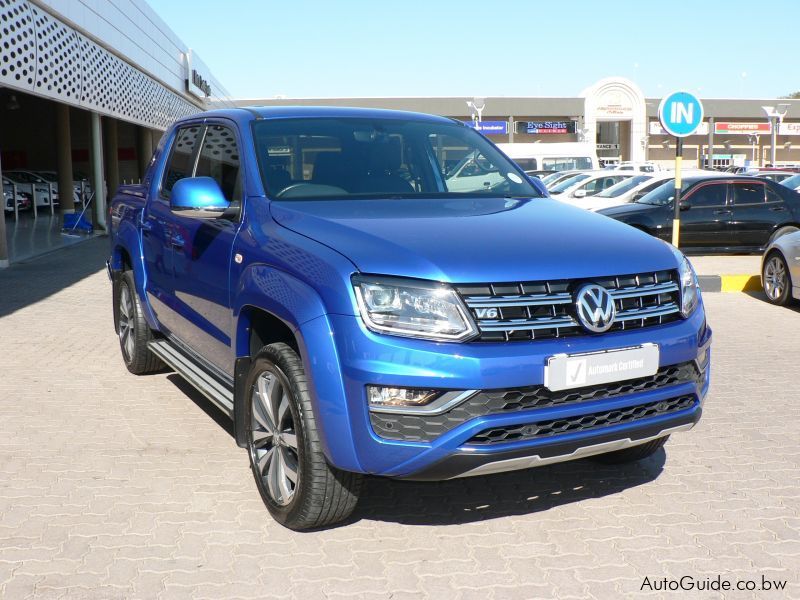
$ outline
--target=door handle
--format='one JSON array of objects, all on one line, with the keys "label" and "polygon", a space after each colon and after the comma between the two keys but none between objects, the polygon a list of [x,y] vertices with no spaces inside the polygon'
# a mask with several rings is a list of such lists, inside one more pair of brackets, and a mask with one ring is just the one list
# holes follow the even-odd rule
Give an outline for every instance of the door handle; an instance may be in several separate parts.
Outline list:
[{"label": "door handle", "polygon": [[713,211],[713,214],[718,215],[722,215],[731,214],[732,210],[722,209],[721,210],[717,210]]},{"label": "door handle", "polygon": [[787,209],[783,206],[773,206],[775,207],[770,207],[770,209],[768,210],[775,212],[782,212],[786,210]]}]

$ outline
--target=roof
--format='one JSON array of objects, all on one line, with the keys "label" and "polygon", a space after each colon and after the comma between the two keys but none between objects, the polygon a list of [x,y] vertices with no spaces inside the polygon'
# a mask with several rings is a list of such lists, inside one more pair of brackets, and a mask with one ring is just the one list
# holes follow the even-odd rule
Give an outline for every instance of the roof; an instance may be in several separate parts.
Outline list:
[{"label": "roof", "polygon": [[213,110],[193,115],[189,119],[213,117],[222,117],[237,120],[267,119],[276,118],[350,118],[395,119],[449,123],[453,122],[450,118],[423,113],[393,110],[368,108],[327,106],[245,106],[236,108]]}]

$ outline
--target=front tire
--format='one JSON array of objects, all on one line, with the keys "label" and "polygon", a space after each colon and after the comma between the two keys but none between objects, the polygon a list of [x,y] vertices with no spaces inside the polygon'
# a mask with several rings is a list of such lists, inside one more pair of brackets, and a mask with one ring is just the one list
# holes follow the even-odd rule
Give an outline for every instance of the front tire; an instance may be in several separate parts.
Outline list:
[{"label": "front tire", "polygon": [[787,305],[791,299],[791,292],[792,284],[789,273],[788,267],[785,260],[779,251],[772,251],[768,256],[764,262],[762,270],[762,286],[769,302],[781,306]]},{"label": "front tire", "polygon": [[252,364],[246,383],[245,421],[248,453],[253,474],[261,497],[274,519],[286,527],[295,530],[318,528],[342,521],[350,515],[356,506],[362,478],[359,474],[342,471],[328,464],[323,453],[302,361],[293,349],[281,342],[262,347]]},{"label": "front tire", "polygon": [[153,333],[144,317],[142,308],[136,290],[132,271],[123,271],[116,280],[113,290],[114,312],[115,327],[119,338],[122,356],[126,366],[131,373],[139,375],[158,371],[164,368],[163,362],[150,351],[147,343],[153,339]]},{"label": "front tire", "polygon": [[663,447],[670,436],[665,436],[643,444],[620,450],[599,455],[592,457],[595,461],[606,464],[623,464],[635,462],[650,457]]}]

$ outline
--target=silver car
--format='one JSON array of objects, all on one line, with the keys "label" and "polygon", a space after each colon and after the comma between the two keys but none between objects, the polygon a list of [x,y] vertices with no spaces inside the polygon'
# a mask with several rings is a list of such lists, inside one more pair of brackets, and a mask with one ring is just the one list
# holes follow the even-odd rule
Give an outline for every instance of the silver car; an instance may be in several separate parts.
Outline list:
[{"label": "silver car", "polygon": [[786,305],[794,299],[800,299],[800,230],[782,236],[773,241],[766,249],[762,261],[762,286],[767,297],[770,302],[777,305]]}]

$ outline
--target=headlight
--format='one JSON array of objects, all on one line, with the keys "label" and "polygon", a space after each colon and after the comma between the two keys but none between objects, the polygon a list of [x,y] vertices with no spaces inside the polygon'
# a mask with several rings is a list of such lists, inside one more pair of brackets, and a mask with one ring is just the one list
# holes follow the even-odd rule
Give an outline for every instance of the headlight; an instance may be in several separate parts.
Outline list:
[{"label": "headlight", "polygon": [[692,313],[699,303],[700,297],[700,292],[697,277],[691,265],[686,257],[680,251],[675,250],[680,259],[679,276],[681,291],[681,311],[684,317],[688,317]]},{"label": "headlight", "polygon": [[356,275],[352,279],[360,313],[367,327],[373,331],[403,336],[445,341],[462,341],[476,334],[477,330],[462,301],[452,288],[444,284],[415,280],[386,277],[375,277]]}]

